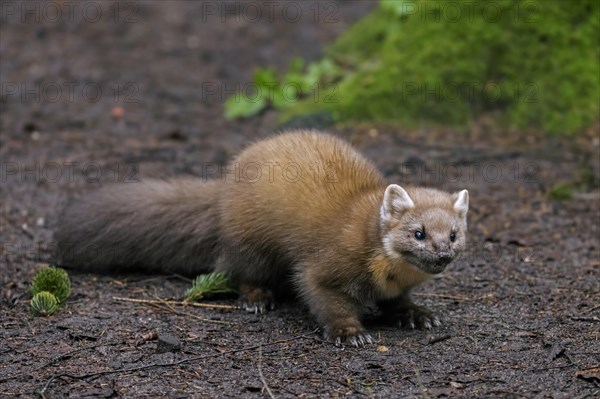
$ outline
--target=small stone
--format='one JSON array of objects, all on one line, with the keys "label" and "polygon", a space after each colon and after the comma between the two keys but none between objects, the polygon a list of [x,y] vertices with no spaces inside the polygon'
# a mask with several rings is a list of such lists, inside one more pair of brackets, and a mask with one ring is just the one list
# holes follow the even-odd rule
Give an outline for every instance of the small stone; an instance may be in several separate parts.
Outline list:
[{"label": "small stone", "polygon": [[380,345],[382,346],[378,346],[377,349],[378,352],[388,352],[389,350],[390,349],[386,346]]},{"label": "small stone", "polygon": [[377,129],[373,128],[371,128],[368,132],[369,137],[374,138],[378,137],[379,133]]},{"label": "small stone", "polygon": [[113,118],[114,119],[119,120],[124,118],[125,112],[123,107],[115,106],[111,111],[111,115]]},{"label": "small stone", "polygon": [[168,334],[159,334],[157,342],[157,353],[177,352],[181,350],[181,344],[180,340],[176,337],[172,335]]}]

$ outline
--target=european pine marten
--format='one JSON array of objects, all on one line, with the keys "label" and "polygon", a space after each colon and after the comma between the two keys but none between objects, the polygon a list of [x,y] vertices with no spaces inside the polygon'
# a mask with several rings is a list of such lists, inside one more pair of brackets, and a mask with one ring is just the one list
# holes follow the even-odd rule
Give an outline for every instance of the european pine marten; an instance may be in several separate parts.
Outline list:
[{"label": "european pine marten", "polygon": [[382,311],[408,326],[430,328],[441,323],[425,309],[412,303],[408,291],[433,275],[441,272],[466,246],[468,192],[464,190],[453,194],[427,188],[405,188],[388,183],[372,164],[343,140],[315,131],[293,131],[274,136],[251,145],[232,161],[220,178],[207,181],[188,179],[121,184],[101,190],[66,208],[56,234],[61,264],[85,270],[102,271],[137,269],[194,275],[210,271],[225,272],[238,283],[245,310],[260,313],[274,306],[273,293],[290,283],[322,326],[325,337],[338,345],[345,342],[356,346],[374,342],[361,323],[361,316],[368,306],[376,304]]}]

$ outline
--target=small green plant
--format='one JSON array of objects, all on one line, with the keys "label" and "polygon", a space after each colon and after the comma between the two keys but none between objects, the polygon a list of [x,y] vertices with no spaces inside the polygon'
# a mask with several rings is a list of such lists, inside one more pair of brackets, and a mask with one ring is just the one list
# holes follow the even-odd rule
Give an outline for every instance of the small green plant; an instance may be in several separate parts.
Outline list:
[{"label": "small green plant", "polygon": [[319,85],[325,82],[338,79],[341,75],[341,70],[328,58],[312,63],[305,70],[302,58],[295,58],[291,63],[288,72],[279,78],[272,68],[257,69],[254,75],[252,92],[246,90],[232,95],[225,101],[225,115],[227,119],[245,118],[255,115],[269,107],[281,110],[291,108],[300,100],[309,96],[317,98],[319,90]]},{"label": "small green plant", "polygon": [[572,199],[574,189],[573,185],[566,183],[556,183],[551,189],[548,195],[550,199],[561,201],[566,201]]},{"label": "small green plant", "polygon": [[51,292],[45,291],[41,291],[34,295],[31,301],[31,307],[34,313],[38,316],[49,316],[56,312],[60,307],[57,298]]},{"label": "small green plant", "polygon": [[51,293],[56,299],[59,305],[62,306],[69,296],[71,291],[71,284],[70,279],[66,271],[60,268],[49,266],[38,271],[35,276],[32,282],[29,290],[32,297],[39,293],[46,291]]},{"label": "small green plant", "polygon": [[223,273],[211,273],[197,276],[193,283],[192,287],[190,289],[186,290],[184,294],[187,301],[191,301],[199,299],[208,295],[222,293],[235,293],[236,291],[227,275]]}]

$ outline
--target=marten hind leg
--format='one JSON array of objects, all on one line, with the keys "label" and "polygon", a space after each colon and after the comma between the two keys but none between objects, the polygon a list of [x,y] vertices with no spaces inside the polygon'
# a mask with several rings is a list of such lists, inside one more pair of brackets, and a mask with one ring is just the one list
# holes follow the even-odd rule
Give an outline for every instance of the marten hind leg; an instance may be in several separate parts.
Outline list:
[{"label": "marten hind leg", "polygon": [[226,273],[232,280],[238,284],[241,308],[249,312],[257,314],[275,309],[275,296],[272,288],[281,285],[283,277],[281,271],[275,262],[271,257],[263,256],[251,251],[240,250],[239,247],[225,247],[215,267],[215,271]]}]

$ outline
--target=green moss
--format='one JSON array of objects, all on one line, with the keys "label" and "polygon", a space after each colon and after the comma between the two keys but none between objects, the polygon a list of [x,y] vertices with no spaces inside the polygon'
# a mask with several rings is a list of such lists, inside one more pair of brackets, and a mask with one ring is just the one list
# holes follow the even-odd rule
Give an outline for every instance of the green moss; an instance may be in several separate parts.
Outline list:
[{"label": "green moss", "polygon": [[519,127],[536,127],[552,133],[573,134],[594,122],[600,113],[600,72],[599,68],[600,2],[593,0],[564,1],[560,0],[503,0],[488,2],[426,0],[412,1],[381,1],[380,7],[338,38],[321,61],[330,63],[339,72],[330,76],[318,75],[320,86],[317,93],[304,92],[298,94],[303,100],[286,109],[283,115],[284,119],[300,114],[325,110],[331,112],[336,120],[366,120],[397,121],[410,125],[425,121],[449,125],[462,125],[482,113],[499,110],[508,122]]},{"label": "green moss", "polygon": [[58,304],[62,306],[69,296],[71,289],[71,285],[69,277],[66,271],[60,268],[50,266],[42,269],[37,272],[30,286],[30,293],[33,297],[37,294],[45,291],[49,292],[55,296],[58,302]]}]

